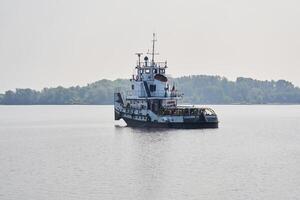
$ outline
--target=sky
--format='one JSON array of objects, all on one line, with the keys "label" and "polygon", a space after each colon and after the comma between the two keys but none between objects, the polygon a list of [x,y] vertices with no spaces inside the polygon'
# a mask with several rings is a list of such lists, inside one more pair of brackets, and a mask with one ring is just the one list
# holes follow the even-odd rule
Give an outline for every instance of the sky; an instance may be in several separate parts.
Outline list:
[{"label": "sky", "polygon": [[169,67],[167,73],[174,77],[201,74],[224,76],[231,80],[235,80],[239,76],[265,80],[286,79],[300,87],[300,0],[166,0],[83,0],[0,0],[0,92],[17,88],[27,88],[40,89],[47,87],[84,85],[104,78],[113,80],[117,78],[130,78],[136,63],[135,52],[147,52],[151,47],[152,32],[157,34],[157,49],[159,53],[157,61],[168,61]]}]

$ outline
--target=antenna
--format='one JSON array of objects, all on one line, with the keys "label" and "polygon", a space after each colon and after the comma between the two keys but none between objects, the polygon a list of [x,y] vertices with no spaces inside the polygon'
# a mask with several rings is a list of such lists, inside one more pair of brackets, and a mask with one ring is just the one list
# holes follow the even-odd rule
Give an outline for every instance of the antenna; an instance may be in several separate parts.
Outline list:
[{"label": "antenna", "polygon": [[143,56],[143,53],[136,53],[136,54],[138,57],[138,65],[139,69],[141,66],[140,63],[141,65],[140,58],[142,54]]}]

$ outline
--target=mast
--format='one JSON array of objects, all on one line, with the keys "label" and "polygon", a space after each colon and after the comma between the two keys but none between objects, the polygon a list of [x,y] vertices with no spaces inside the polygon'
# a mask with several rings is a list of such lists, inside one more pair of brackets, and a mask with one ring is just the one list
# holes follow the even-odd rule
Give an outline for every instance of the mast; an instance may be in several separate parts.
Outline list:
[{"label": "mast", "polygon": [[155,33],[153,33],[152,46],[152,65],[154,65],[154,61],[155,49],[155,42],[157,41],[155,37]]},{"label": "mast", "polygon": [[152,47],[152,52],[150,53],[148,49],[148,53],[146,53],[152,56],[151,63],[151,64],[153,67],[155,63],[154,58],[155,55],[157,55],[159,54],[155,52],[155,42],[157,41],[156,36],[155,32],[154,34],[153,32]]}]

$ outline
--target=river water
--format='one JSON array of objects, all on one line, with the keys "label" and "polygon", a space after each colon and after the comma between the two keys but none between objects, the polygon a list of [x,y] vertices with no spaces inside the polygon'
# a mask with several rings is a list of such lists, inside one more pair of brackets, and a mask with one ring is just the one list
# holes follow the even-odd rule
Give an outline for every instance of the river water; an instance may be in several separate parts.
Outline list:
[{"label": "river water", "polygon": [[119,200],[126,199],[173,199],[177,200],[186,199],[235,199],[300,199],[300,106],[277,106],[273,105],[245,106],[212,106],[217,113],[221,122],[219,129],[193,130],[147,130],[124,127],[125,122],[113,120],[113,106],[0,106],[0,200],[18,200],[22,199],[39,200],[51,200],[114,199]]}]

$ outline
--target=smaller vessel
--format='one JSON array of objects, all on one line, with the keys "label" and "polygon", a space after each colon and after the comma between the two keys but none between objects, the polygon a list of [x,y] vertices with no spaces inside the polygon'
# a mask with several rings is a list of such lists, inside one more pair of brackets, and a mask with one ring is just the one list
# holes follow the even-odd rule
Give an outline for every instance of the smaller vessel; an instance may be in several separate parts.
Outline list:
[{"label": "smaller vessel", "polygon": [[146,55],[143,62],[140,60],[142,53],[137,53],[138,59],[137,64],[135,68],[136,72],[130,80],[131,84],[131,90],[126,92],[118,90],[114,94],[114,104],[115,120],[123,119],[126,122],[127,126],[134,127],[175,128],[193,129],[200,128],[218,128],[218,118],[215,112],[211,108],[192,106],[181,106],[177,105],[178,100],[182,99],[182,94],[178,92],[174,86],[171,87],[166,76],[167,62],[155,62],[154,58],[156,54],[155,51],[155,43],[156,41],[155,34],[153,34],[151,60]]}]

